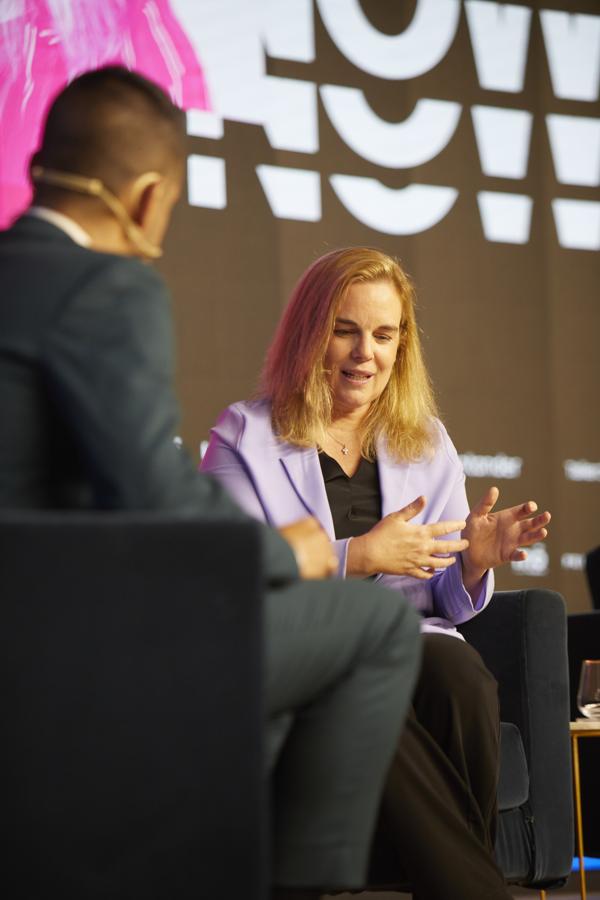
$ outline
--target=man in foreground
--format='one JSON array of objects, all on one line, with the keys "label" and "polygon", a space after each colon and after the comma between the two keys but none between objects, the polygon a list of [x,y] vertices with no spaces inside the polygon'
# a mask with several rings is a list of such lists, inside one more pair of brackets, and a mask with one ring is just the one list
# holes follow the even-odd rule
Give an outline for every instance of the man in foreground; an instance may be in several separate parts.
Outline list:
[{"label": "man in foreground", "polygon": [[[246,518],[214,481],[195,472],[190,460],[173,445],[178,412],[172,389],[171,321],[167,293],[156,273],[133,257],[156,257],[181,187],[185,160],[183,115],[154,84],[125,70],[111,67],[81,76],[59,95],[49,112],[41,149],[33,160],[34,206],[0,237],[0,411],[0,508],[171,510],[214,520],[238,520]],[[306,519],[278,532],[262,526],[265,587],[266,702],[273,744],[282,714],[291,714],[291,728],[274,765],[273,883],[276,897],[317,897],[321,889],[359,887],[364,881],[370,840],[382,784],[412,692],[419,656],[417,618],[401,598],[369,584],[301,580],[326,578],[338,566],[325,535],[313,519]]]}]

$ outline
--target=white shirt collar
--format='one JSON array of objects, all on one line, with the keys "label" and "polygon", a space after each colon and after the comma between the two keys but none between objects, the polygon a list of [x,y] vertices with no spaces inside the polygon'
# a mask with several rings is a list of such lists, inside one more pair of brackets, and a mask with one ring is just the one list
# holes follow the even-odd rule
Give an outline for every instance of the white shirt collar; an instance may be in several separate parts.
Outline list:
[{"label": "white shirt collar", "polygon": [[75,221],[71,218],[53,209],[41,206],[34,205],[28,209],[26,214],[48,222],[58,228],[69,236],[74,242],[83,247],[90,247],[92,242],[90,235]]}]

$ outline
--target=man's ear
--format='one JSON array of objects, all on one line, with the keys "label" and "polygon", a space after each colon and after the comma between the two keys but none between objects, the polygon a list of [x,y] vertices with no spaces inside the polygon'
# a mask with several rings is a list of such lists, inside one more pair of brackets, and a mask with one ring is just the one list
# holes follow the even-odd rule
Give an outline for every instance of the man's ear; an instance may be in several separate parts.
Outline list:
[{"label": "man's ear", "polygon": [[143,230],[154,220],[157,210],[161,205],[165,190],[164,177],[156,172],[147,172],[137,177],[131,186],[129,192],[130,197],[128,205],[128,209],[131,219]]}]

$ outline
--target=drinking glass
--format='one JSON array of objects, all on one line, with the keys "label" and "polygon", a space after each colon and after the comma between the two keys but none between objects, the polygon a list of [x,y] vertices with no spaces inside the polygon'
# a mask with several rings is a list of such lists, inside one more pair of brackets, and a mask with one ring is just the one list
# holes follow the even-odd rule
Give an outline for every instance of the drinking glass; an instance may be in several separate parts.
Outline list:
[{"label": "drinking glass", "polygon": [[600,720],[600,660],[585,660],[582,661],[577,701],[578,707],[582,714],[587,718]]}]

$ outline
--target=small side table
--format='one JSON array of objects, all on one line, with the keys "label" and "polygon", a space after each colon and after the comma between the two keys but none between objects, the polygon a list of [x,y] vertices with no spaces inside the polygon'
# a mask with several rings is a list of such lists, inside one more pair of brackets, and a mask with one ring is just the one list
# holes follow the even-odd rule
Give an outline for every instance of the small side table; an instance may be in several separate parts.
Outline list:
[{"label": "small side table", "polygon": [[586,900],[587,896],[584,862],[584,850],[582,816],[579,758],[579,747],[578,743],[580,738],[600,737],[600,720],[586,719],[578,719],[570,724],[570,732],[571,740],[576,820],[576,829],[579,861],[580,865],[580,892],[581,900]]}]

